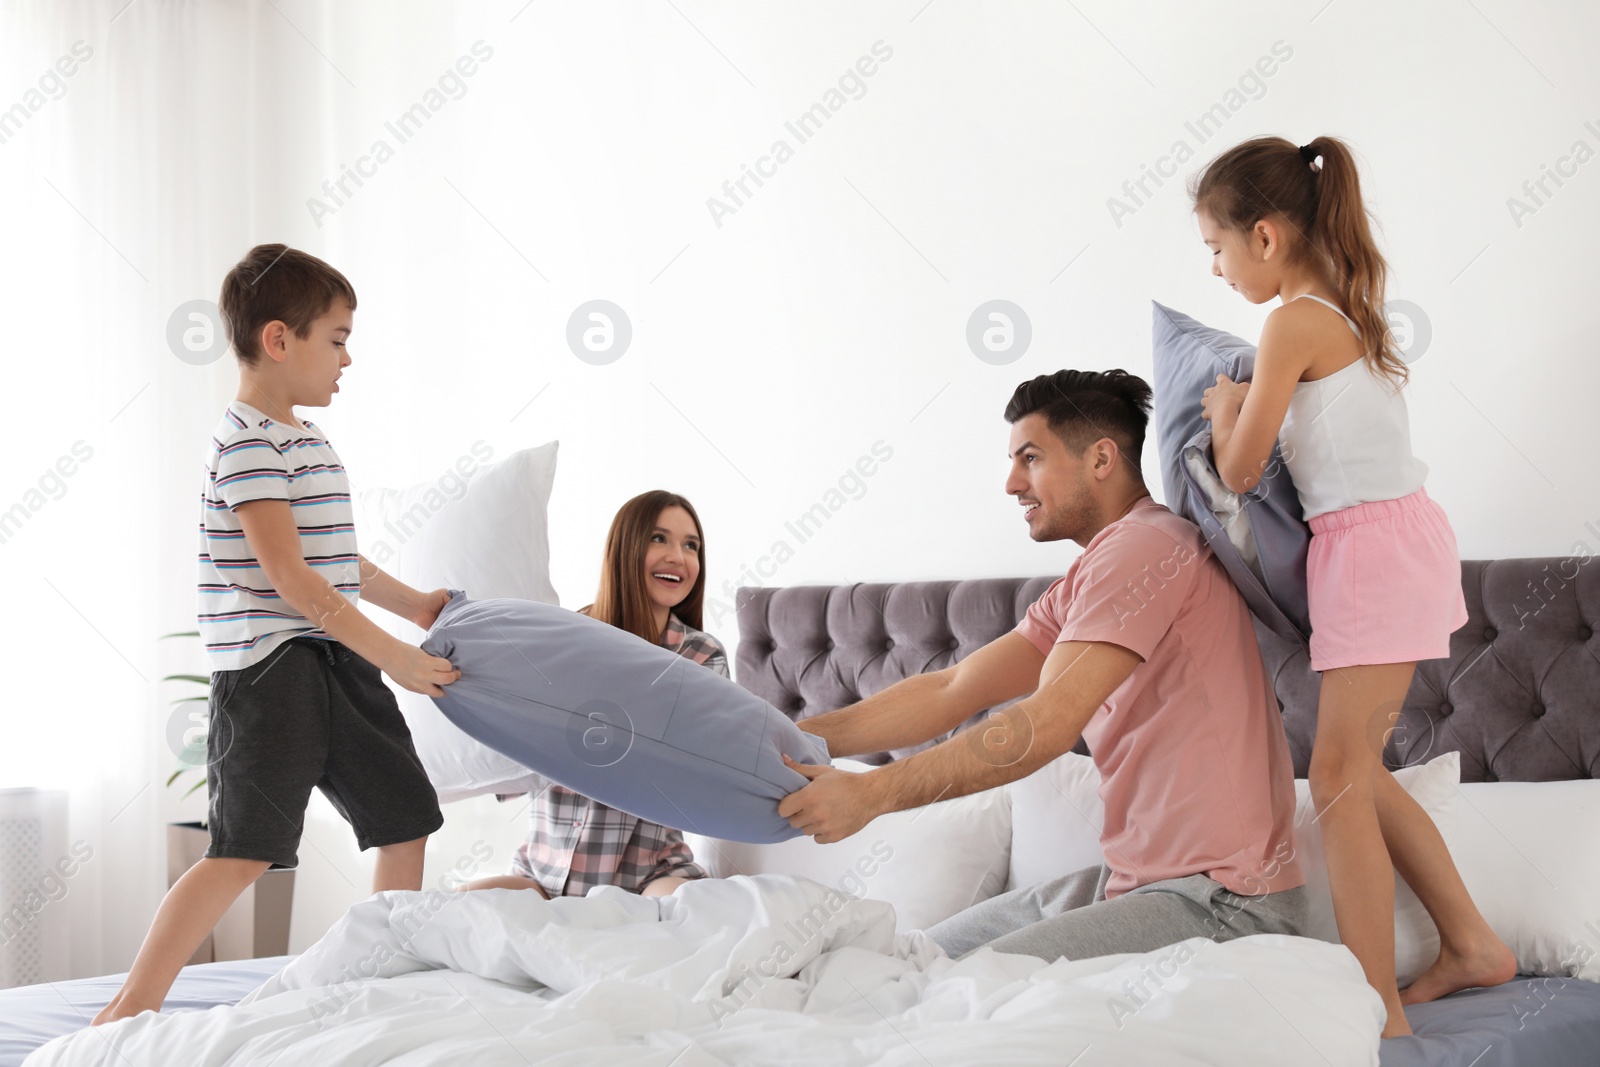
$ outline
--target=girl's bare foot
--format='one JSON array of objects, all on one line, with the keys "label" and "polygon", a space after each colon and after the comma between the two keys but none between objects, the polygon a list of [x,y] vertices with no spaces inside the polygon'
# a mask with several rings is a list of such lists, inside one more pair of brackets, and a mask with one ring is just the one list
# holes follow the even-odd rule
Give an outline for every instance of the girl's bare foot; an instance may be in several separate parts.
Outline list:
[{"label": "girl's bare foot", "polygon": [[1514,954],[1498,937],[1491,938],[1465,951],[1443,946],[1439,956],[1432,966],[1400,995],[1401,1003],[1406,1005],[1429,1002],[1463,989],[1499,985],[1509,980],[1516,974],[1517,966]]},{"label": "girl's bare foot", "polygon": [[1381,1033],[1381,1038],[1386,1039],[1412,1035],[1413,1031],[1405,1014],[1403,1006],[1398,997],[1385,997],[1387,1013],[1387,1021]]}]

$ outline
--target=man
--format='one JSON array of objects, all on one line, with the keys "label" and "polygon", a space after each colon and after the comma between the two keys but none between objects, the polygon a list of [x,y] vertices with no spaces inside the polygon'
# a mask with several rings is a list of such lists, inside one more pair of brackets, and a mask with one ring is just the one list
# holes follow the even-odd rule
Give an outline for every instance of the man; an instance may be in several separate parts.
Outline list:
[{"label": "man", "polygon": [[911,677],[858,704],[801,722],[839,756],[905,746],[936,738],[986,707],[1027,696],[984,722],[910,758],[860,774],[790,763],[811,782],[782,801],[778,812],[821,843],[854,834],[878,815],[996,786],[1029,775],[1086,739],[1102,776],[1104,865],[979,903],[928,931],[955,957],[982,945],[1050,960],[1153,950],[1197,935],[1222,940],[1259,933],[1299,933],[1305,918],[1304,881],[1294,854],[1292,766],[1273,691],[1267,680],[1246,605],[1194,525],[1151,500],[1139,467],[1152,391],[1144,381],[1123,371],[1060,371],[1019,385],[1005,411],[1011,430],[1006,492],[1017,498],[1034,541],[1074,540],[1084,551],[1030,609],[1017,628],[943,671]]}]

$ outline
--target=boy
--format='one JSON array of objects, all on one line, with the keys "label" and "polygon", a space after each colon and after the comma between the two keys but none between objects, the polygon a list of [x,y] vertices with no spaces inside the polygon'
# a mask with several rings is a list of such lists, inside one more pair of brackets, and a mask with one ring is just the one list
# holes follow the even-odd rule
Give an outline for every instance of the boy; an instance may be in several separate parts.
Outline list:
[{"label": "boy", "polygon": [[236,898],[271,866],[294,867],[311,787],[319,787],[355,830],[361,850],[379,849],[372,891],[421,888],[425,839],[443,824],[439,806],[381,670],[407,689],[435,697],[460,675],[449,663],[384,633],[355,607],[360,596],[427,629],[449,598],[445,589],[424,594],[396,580],[358,554],[345,469],[321,431],[294,415],[294,406],[327,407],[350,357],[345,350],[357,297],[344,275],[311,255],[277,244],[254,247],[224,279],[219,307],[240,366],[240,387],[212,442],[203,499],[198,619],[212,669],[208,749],[210,848],[166,895],[122,989],[92,1022],[97,1025],[159,1008],[180,969]]}]

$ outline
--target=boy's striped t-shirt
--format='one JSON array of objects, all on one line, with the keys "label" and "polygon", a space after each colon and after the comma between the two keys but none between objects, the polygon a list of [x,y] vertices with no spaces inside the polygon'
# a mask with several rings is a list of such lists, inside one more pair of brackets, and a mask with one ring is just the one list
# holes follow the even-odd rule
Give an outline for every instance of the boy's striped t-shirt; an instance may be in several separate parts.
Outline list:
[{"label": "boy's striped t-shirt", "polygon": [[202,501],[198,623],[212,670],[238,670],[260,661],[279,645],[295,636],[328,637],[325,633],[288,605],[271,585],[245,537],[236,509],[242,504],[260,500],[286,500],[295,519],[304,560],[354,605],[359,600],[360,576],[349,483],[338,455],[316,425],[303,419],[304,431],[268,417],[236,399],[229,405],[212,440]]}]

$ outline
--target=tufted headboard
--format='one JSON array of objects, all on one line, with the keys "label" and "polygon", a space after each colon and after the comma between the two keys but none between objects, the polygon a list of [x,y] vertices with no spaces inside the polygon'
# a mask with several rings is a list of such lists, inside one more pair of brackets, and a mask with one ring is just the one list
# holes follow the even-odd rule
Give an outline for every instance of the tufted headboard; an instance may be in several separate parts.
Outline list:
[{"label": "tufted headboard", "polygon": [[[735,670],[738,682],[796,720],[843,707],[909,676],[944,668],[1013,628],[1053,578],[1032,578],[738,589],[737,598],[740,639]],[[908,755],[941,741],[946,734],[921,746],[856,757],[878,765]]]},{"label": "tufted headboard", "polygon": [[[1452,636],[1450,658],[1421,663],[1384,753],[1391,768],[1418,763],[1450,750],[1460,751],[1462,781],[1540,781],[1595,777],[1600,761],[1600,568],[1585,567],[1591,557],[1463,561],[1463,583],[1470,620]],[[797,720],[847,705],[910,675],[943,668],[1012,628],[1053,578],[1034,578],[740,589],[738,682]],[[1262,654],[1279,699],[1297,775],[1306,776],[1314,733],[1319,677],[1310,670],[1307,652],[1256,626]],[[860,758],[879,764],[909,755],[924,745]]]}]

